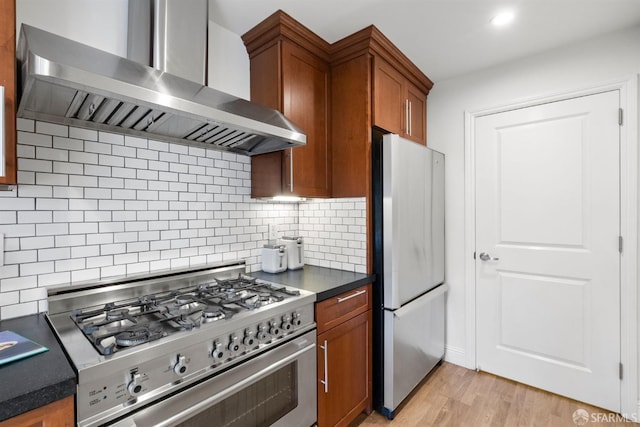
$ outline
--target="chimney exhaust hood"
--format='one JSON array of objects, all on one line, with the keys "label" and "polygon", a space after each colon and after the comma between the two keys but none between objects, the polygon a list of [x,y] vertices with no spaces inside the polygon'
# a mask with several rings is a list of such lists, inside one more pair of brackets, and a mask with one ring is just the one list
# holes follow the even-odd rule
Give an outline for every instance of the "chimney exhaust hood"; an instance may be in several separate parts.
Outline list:
[{"label": "chimney exhaust hood", "polygon": [[147,138],[234,152],[246,155],[256,155],[306,144],[306,135],[279,112],[191,81],[56,35],[31,26],[22,24],[18,47],[18,59],[20,86],[19,117],[48,121],[118,133],[126,133]]}]

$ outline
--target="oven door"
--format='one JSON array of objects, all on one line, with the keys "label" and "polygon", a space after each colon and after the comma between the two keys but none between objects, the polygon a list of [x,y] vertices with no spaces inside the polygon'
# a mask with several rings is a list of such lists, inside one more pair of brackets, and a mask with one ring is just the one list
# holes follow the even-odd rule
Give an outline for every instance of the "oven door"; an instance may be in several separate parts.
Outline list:
[{"label": "oven door", "polygon": [[198,384],[155,403],[113,424],[114,427],[171,426],[188,427],[213,426],[227,427],[262,426],[312,426],[316,421],[317,414],[316,363],[316,331],[313,330],[305,334]]}]

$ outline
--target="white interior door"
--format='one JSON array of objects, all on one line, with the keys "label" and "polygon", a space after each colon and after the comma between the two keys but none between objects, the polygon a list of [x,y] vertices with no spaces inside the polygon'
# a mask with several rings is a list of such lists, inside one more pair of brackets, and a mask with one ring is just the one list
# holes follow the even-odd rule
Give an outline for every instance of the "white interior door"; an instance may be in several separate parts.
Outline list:
[{"label": "white interior door", "polygon": [[619,246],[620,224],[618,90],[479,117],[476,122],[476,275],[477,358],[479,369],[614,411],[620,412],[620,259]]}]

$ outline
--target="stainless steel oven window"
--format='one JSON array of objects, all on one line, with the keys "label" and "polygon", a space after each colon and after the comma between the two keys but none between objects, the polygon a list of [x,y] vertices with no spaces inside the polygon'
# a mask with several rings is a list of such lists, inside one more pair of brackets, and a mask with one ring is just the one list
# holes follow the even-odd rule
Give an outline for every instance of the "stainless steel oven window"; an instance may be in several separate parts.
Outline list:
[{"label": "stainless steel oven window", "polygon": [[[317,421],[316,330],[312,329],[303,334],[258,356],[193,386],[177,392],[108,425],[115,427],[198,427],[245,426],[304,427],[313,425]],[[83,423],[79,427],[95,427],[104,425],[104,420],[93,423]]]},{"label": "stainless steel oven window", "polygon": [[180,423],[176,427],[209,427],[214,425],[221,427],[266,427],[271,425],[291,411],[298,405],[297,377],[298,363],[294,362],[236,393],[186,421]]}]

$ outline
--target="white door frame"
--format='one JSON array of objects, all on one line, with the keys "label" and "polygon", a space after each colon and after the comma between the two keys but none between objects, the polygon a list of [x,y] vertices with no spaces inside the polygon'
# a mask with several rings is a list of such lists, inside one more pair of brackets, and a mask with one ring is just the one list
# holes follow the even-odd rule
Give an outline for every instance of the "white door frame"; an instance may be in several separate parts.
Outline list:
[{"label": "white door frame", "polygon": [[637,421],[640,420],[640,396],[638,395],[639,373],[638,365],[640,361],[638,347],[640,330],[637,325],[639,304],[638,281],[638,171],[640,163],[638,145],[638,74],[626,79],[611,81],[601,85],[564,93],[558,93],[521,100],[510,104],[479,109],[465,112],[465,139],[464,143],[465,161],[465,327],[466,368],[477,369],[476,291],[474,250],[476,246],[475,205],[475,152],[476,148],[475,133],[476,119],[482,116],[526,107],[614,90],[620,90],[620,104],[624,111],[624,120],[620,130],[620,173],[621,233],[624,243],[620,267],[621,322],[620,353],[624,371],[621,386],[621,406],[622,414]]}]

